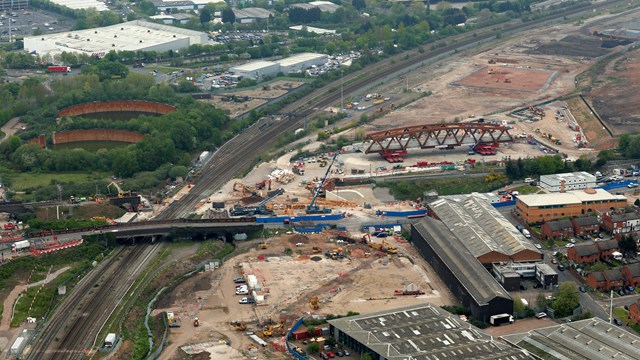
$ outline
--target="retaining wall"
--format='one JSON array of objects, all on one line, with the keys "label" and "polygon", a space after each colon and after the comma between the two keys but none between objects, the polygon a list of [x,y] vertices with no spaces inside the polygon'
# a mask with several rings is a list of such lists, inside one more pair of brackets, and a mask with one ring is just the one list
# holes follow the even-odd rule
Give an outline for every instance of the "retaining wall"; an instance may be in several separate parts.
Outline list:
[{"label": "retaining wall", "polygon": [[139,133],[124,130],[104,129],[94,129],[90,130],[75,130],[60,132],[53,132],[53,144],[60,144],[83,141],[115,141],[120,142],[135,143],[139,142],[143,139],[144,135]]},{"label": "retaining wall", "polygon": [[162,115],[165,114],[176,111],[176,108],[172,106],[155,102],[132,100],[127,100],[125,101],[95,102],[74,105],[60,110],[58,115],[59,117],[70,116],[78,116],[87,114],[113,112],[138,112]]}]

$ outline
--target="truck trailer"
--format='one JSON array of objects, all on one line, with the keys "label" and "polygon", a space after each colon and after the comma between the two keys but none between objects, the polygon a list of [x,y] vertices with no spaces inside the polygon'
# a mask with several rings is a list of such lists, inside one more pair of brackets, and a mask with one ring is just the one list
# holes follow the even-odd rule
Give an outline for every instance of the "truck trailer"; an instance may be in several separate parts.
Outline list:
[{"label": "truck trailer", "polygon": [[499,326],[503,324],[509,323],[510,324],[514,322],[514,317],[510,314],[505,313],[501,314],[493,315],[490,318],[490,324],[494,326]]},{"label": "truck trailer", "polygon": [[70,67],[66,66],[48,66],[47,68],[47,72],[54,73],[68,73],[71,71]]},{"label": "truck trailer", "polygon": [[21,240],[23,241],[19,241],[12,244],[12,252],[15,252],[22,251],[22,250],[30,248],[31,245],[29,241],[27,240]]}]

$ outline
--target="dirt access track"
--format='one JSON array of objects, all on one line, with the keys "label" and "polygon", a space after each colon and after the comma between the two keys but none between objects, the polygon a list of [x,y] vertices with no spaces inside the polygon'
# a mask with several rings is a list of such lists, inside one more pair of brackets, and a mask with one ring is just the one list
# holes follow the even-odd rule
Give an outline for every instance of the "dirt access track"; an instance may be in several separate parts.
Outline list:
[{"label": "dirt access track", "polygon": [[[247,330],[258,330],[257,324],[261,322],[286,320],[287,327],[300,316],[307,315],[345,314],[349,311],[366,313],[408,305],[429,302],[437,305],[454,304],[455,300],[430,267],[417,253],[410,244],[386,238],[403,256],[379,256],[371,249],[362,244],[349,245],[351,256],[342,260],[332,260],[321,254],[312,254],[312,247],[321,247],[323,252],[340,246],[346,249],[346,245],[329,242],[326,235],[288,235],[268,240],[268,249],[260,250],[254,248],[227,261],[221,268],[211,272],[202,273],[178,286],[167,298],[172,304],[156,311],[173,311],[182,321],[182,327],[170,329],[169,344],[160,359],[172,359],[182,352],[177,347],[191,343],[216,342],[222,339],[229,339],[233,348],[261,359],[273,358],[272,347],[261,348],[257,354],[257,345],[242,332],[234,330],[228,323],[238,321],[247,324]],[[238,300],[244,296],[236,296],[233,278],[242,274],[255,275],[266,301],[258,305],[239,304]],[[416,296],[396,296],[393,292],[412,282],[426,293]],[[320,309],[314,310],[309,306],[309,299],[316,295],[320,301]],[[190,323],[197,315],[202,325],[196,329]],[[293,249],[293,255],[285,255],[285,248]],[[364,257],[364,250],[373,252],[372,257]],[[280,341],[276,338],[265,338],[268,343]]]}]

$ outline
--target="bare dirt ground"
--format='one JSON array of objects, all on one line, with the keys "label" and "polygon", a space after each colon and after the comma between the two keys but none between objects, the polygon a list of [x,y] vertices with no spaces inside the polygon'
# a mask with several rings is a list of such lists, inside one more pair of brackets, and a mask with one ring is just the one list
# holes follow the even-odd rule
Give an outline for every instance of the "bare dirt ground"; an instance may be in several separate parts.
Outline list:
[{"label": "bare dirt ground", "polygon": [[[257,353],[258,346],[242,332],[234,330],[228,323],[238,321],[248,324],[247,330],[258,330],[257,324],[261,322],[286,320],[288,326],[303,314],[344,314],[349,311],[365,313],[407,305],[429,302],[439,305],[454,304],[455,300],[430,267],[409,244],[388,239],[404,256],[378,256],[364,257],[364,250],[375,252],[364,245],[350,245],[351,257],[343,260],[331,260],[321,254],[312,254],[312,246],[319,246],[325,251],[339,245],[327,242],[327,235],[290,235],[268,240],[269,248],[265,250],[252,249],[229,260],[219,269],[212,272],[202,273],[182,284],[163,301],[164,308],[156,311],[173,310],[182,322],[182,328],[172,328],[168,347],[161,359],[176,359],[182,352],[177,348],[183,344],[229,340],[233,348],[246,354],[250,352],[259,359],[272,357],[262,350]],[[237,303],[242,296],[235,295],[233,278],[241,274],[255,274],[266,300],[257,306]],[[395,296],[394,291],[409,283],[413,283],[427,294],[416,296]],[[313,310],[309,305],[309,298],[317,295],[320,300],[320,310]],[[196,315],[201,322],[201,326],[195,329],[190,323]],[[268,343],[281,343],[279,338],[267,338]],[[284,255],[285,247],[294,251],[291,256]]]},{"label": "bare dirt ground", "polygon": [[19,123],[20,118],[16,117],[11,119],[0,129],[4,134],[4,138],[0,138],[0,142],[13,135],[19,131],[22,130],[22,127],[27,125]]},{"label": "bare dirt ground", "polygon": [[501,65],[491,65],[479,69],[470,74],[459,81],[453,83],[453,85],[457,85],[469,87],[474,87],[486,89],[504,90],[506,92],[517,91],[536,92],[542,90],[556,73],[550,71],[525,68],[519,68],[518,65],[503,64]]}]

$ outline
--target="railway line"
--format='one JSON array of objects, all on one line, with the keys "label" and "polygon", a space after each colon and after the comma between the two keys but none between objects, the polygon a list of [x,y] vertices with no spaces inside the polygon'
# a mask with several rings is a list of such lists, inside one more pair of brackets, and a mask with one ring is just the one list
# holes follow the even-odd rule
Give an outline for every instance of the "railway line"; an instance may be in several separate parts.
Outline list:
[{"label": "railway line", "polygon": [[144,261],[154,252],[158,245],[150,246],[142,244],[133,246],[119,248],[107,259],[101,263],[84,278],[79,283],[64,300],[47,323],[39,330],[31,344],[25,351],[22,358],[29,359],[80,359],[85,353],[84,349],[89,349],[93,345],[93,341],[103,323],[107,320],[113,310],[118,304],[119,300],[125,293],[138,276],[138,271],[143,268]]},{"label": "railway line", "polygon": [[[297,117],[279,121],[267,126],[260,126],[261,120],[226,143],[215,153],[202,170],[200,178],[183,198],[170,204],[157,218],[168,219],[186,217],[194,210],[199,201],[211,194],[252,163],[256,155],[270,147],[273,139],[285,132],[294,130],[302,125],[302,118],[309,116],[326,107],[339,101],[342,92],[335,90],[336,84],[330,84],[287,106],[279,112],[286,113],[297,113]],[[396,56],[375,64],[376,70],[372,71],[371,66],[345,77],[344,93],[354,93],[370,84],[390,77],[407,69],[467,47],[493,39],[496,35],[495,29],[479,30],[474,37],[464,34],[446,41],[459,40],[433,50],[421,53],[417,50]],[[571,16],[616,5],[623,1],[614,1],[598,3],[585,7],[558,12],[548,17],[524,23],[511,22],[498,29],[504,34],[513,34]]]}]

